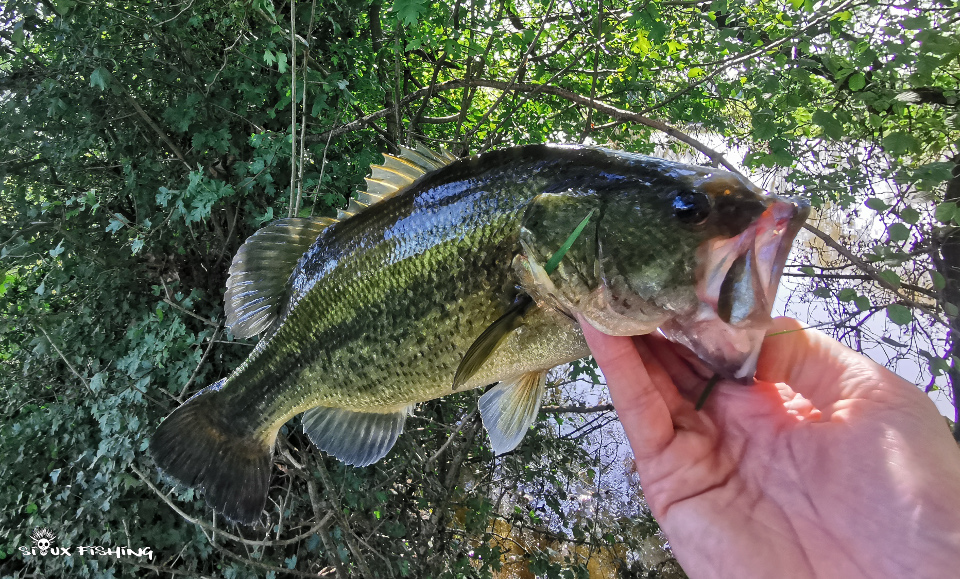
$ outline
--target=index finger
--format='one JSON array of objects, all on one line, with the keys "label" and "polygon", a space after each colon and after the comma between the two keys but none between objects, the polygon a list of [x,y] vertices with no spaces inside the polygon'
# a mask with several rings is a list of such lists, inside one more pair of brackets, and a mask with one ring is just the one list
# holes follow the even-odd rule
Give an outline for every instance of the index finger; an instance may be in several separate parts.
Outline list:
[{"label": "index finger", "polygon": [[675,431],[669,407],[644,366],[632,337],[606,335],[592,327],[586,320],[580,320],[584,336],[607,381],[607,385],[617,412],[637,459],[655,456],[664,450],[674,438]]}]

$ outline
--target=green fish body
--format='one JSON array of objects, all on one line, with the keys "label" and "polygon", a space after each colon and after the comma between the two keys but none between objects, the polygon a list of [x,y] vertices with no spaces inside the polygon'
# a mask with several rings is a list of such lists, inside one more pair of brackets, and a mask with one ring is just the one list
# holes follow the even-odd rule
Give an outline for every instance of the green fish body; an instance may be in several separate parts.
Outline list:
[{"label": "green fish body", "polygon": [[227,289],[227,323],[236,336],[264,335],[247,360],[229,376],[198,393],[164,420],[151,442],[151,452],[161,470],[187,485],[203,488],[207,502],[230,519],[250,524],[260,517],[268,489],[273,445],[280,426],[301,412],[304,431],[319,448],[352,465],[370,465],[389,453],[414,405],[458,391],[499,383],[480,399],[480,412],[496,453],[512,450],[536,418],[548,369],[590,354],[576,320],[579,314],[605,332],[632,336],[662,328],[668,337],[691,347],[707,364],[726,376],[749,381],[788,248],[806,214],[803,206],[761,193],[742,179],[724,171],[592,147],[538,145],[511,148],[463,160],[417,148],[374,168],[365,193],[359,193],[338,220],[289,218],[267,226],[248,239],[234,260]]}]

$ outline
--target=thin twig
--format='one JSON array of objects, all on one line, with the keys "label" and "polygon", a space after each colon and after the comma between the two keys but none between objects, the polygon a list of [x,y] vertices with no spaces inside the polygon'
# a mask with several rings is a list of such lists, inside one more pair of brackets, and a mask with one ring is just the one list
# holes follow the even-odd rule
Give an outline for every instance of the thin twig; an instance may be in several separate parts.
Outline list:
[{"label": "thin twig", "polygon": [[583,414],[604,412],[614,410],[613,404],[600,404],[602,405],[588,406],[579,406],[575,405],[571,406],[544,406],[540,408],[540,411],[546,413],[566,413]]},{"label": "thin twig", "polygon": [[[596,97],[596,92],[598,77],[599,56],[602,38],[603,0],[598,0],[597,31],[597,44],[594,55],[594,59],[592,75],[590,101],[593,102]],[[593,115],[594,107],[588,107],[583,131],[579,142],[583,143],[590,134],[592,130]]]},{"label": "thin twig", "polygon": [[[553,8],[555,1],[551,0],[541,20],[540,25],[525,53],[521,60],[510,84],[512,86],[516,86],[522,81],[530,57],[536,47],[540,43],[540,38],[548,24],[548,20]],[[502,100],[511,92],[514,96],[520,90],[512,89],[505,89],[477,122],[473,130],[466,135],[464,139],[470,139],[477,133],[492,113],[499,105]],[[489,139],[497,132],[493,132],[488,135],[486,144],[489,145]]]},{"label": "thin twig", "polygon": [[221,326],[218,326],[213,335],[198,364],[190,377],[183,387],[177,399],[181,402],[189,387],[193,382],[198,374],[199,370],[207,359],[212,350],[213,345],[216,343],[216,339],[221,330]]},{"label": "thin twig", "polygon": [[287,545],[296,543],[309,537],[325,526],[334,513],[329,512],[316,524],[307,531],[289,539],[268,541],[251,540],[226,532],[198,519],[191,517],[174,504],[170,499],[148,480],[149,479],[131,463],[130,468],[138,477],[148,487],[180,516],[189,522],[196,525],[202,529],[213,532],[228,539],[251,546],[266,546],[270,547]]},{"label": "thin twig", "polygon": [[188,171],[194,170],[187,161],[185,155],[180,149],[170,138],[143,109],[133,96],[127,93],[126,97],[136,111],[148,125],[160,138],[185,166]]},{"label": "thin twig", "polygon": [[[310,215],[313,216],[319,196],[319,192],[324,174],[327,161],[327,156],[332,136],[332,130],[327,139],[323,152],[321,163],[320,174],[313,195],[313,203]],[[338,112],[335,122],[339,122],[340,115]]]},{"label": "thin twig", "polygon": [[291,165],[290,198],[288,213],[288,217],[295,217],[295,194],[297,170],[296,171],[297,161],[296,148],[297,144],[296,111],[296,46],[295,23],[295,12],[296,2],[290,2],[290,11],[291,65]]},{"label": "thin twig", "polygon": [[433,464],[439,457],[451,444],[460,433],[462,428],[473,421],[478,410],[475,409],[461,421],[459,427],[452,432],[443,444],[424,464],[425,468]]},{"label": "thin twig", "polygon": [[[307,118],[307,100],[306,93],[308,85],[307,80],[307,63],[309,55],[309,44],[304,49],[302,72],[304,86],[304,90],[301,99],[304,103],[301,107],[302,113],[302,120],[300,130],[300,161],[297,188],[296,207],[294,216],[299,215],[302,197],[303,181],[303,175],[305,163],[306,148],[304,142],[304,138],[306,134]],[[311,14],[308,27],[306,33],[308,37],[312,37],[315,18],[316,0],[313,0],[311,8]]]},{"label": "thin twig", "polygon": [[277,573],[282,573],[299,577],[318,578],[328,577],[336,570],[332,567],[326,567],[317,573],[299,571],[282,567],[277,567],[254,561],[248,558],[242,557],[222,547],[214,546],[221,552],[229,557],[251,566]]},{"label": "thin twig", "polygon": [[202,579],[213,579],[213,577],[205,575],[199,575],[191,572],[180,570],[166,566],[152,565],[144,563],[140,563],[135,561],[125,560],[125,563],[133,565],[140,568],[152,570],[159,575],[161,573],[191,577],[196,577]]},{"label": "thin twig", "polygon": [[883,278],[876,269],[855,255],[851,251],[815,226],[806,222],[803,227],[815,235],[839,254],[861,269],[874,281],[884,288],[895,294],[899,298],[898,303],[919,309],[944,326],[949,326],[936,312],[925,305],[905,297],[899,291],[898,286]]},{"label": "thin twig", "polygon": [[[410,93],[401,100],[401,105],[422,97],[432,90],[434,93],[470,87],[482,87],[505,91],[531,92],[535,91],[553,95],[586,106],[593,107],[598,111],[618,120],[640,124],[660,131],[676,139],[689,145],[732,172],[740,174],[736,167],[726,160],[722,154],[682,131],[659,121],[597,101],[592,101],[587,97],[557,86],[533,83],[513,84],[505,82],[486,79],[455,79],[433,87],[429,87]],[[370,123],[393,112],[393,108],[380,110],[331,130],[309,138],[311,142],[325,140],[330,137],[348,133],[366,126]]]},{"label": "thin twig", "polygon": [[43,327],[38,324],[36,326],[44,335],[54,349],[72,372],[84,385],[92,394],[93,391],[86,379],[83,378],[53,341]]},{"label": "thin twig", "polygon": [[203,322],[216,328],[219,328],[219,324],[213,321],[198,315],[184,308],[175,302],[168,298],[163,298],[162,301],[173,307],[178,310],[195,318]]}]

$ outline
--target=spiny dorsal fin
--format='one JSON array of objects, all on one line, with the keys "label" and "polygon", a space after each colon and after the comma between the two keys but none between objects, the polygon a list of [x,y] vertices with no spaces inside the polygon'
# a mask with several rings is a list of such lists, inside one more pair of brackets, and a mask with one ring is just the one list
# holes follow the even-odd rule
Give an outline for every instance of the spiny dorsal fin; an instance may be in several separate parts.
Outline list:
[{"label": "spiny dorsal fin", "polygon": [[371,165],[371,176],[366,178],[366,191],[356,192],[350,201],[347,208],[338,211],[338,220],[343,220],[380,201],[393,197],[414,183],[425,174],[445,166],[457,160],[455,156],[443,148],[437,153],[417,142],[415,149],[400,146],[402,154],[398,157],[384,154],[384,165]]},{"label": "spiny dorsal fin", "polygon": [[287,282],[299,260],[324,229],[337,221],[329,218],[315,217],[311,218],[290,218],[278,220],[262,228],[247,239],[237,252],[230,267],[225,298],[226,325],[236,337],[252,337],[264,331],[276,320],[287,289]]},{"label": "spiny dorsal fin", "polygon": [[304,431],[312,442],[320,449],[347,464],[360,467],[372,464],[383,458],[394,445],[412,408],[388,413],[360,412],[337,408],[320,406],[310,409],[303,414],[302,423]]},{"label": "spiny dorsal fin", "polygon": [[513,380],[502,382],[481,396],[478,405],[484,426],[490,438],[492,450],[498,455],[511,451],[521,442],[526,432],[536,419],[545,387],[547,370],[527,372]]}]

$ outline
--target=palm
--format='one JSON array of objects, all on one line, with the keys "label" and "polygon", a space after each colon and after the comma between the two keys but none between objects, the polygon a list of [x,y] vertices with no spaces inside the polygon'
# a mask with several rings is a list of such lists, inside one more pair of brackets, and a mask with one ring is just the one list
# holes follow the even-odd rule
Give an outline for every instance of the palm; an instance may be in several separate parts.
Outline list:
[{"label": "palm", "polygon": [[[612,345],[611,356],[598,355],[621,419],[633,446],[646,500],[666,533],[682,565],[693,576],[794,577],[836,577],[925,576],[923,569],[955,569],[960,560],[960,455],[932,404],[916,388],[823,336],[788,335],[765,343],[757,376],[796,385],[802,397],[783,384],[762,382],[752,387],[720,382],[701,413],[689,401],[706,383],[694,365],[683,362],[673,346],[651,337],[633,339],[634,365],[642,359],[641,370],[629,365],[630,349],[622,340]],[[653,385],[646,390],[614,385],[628,375],[635,381],[642,371]],[[585,330],[592,347],[598,337]],[[789,327],[797,322],[777,321]]]}]

